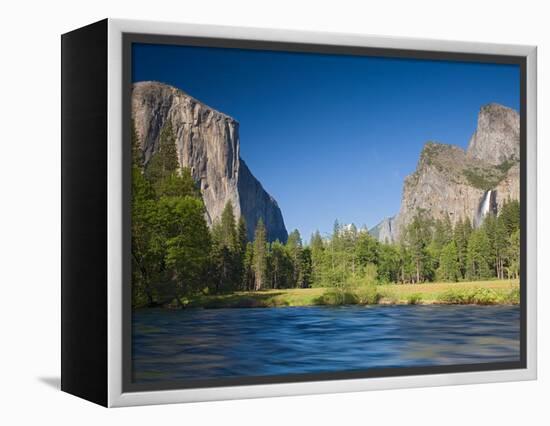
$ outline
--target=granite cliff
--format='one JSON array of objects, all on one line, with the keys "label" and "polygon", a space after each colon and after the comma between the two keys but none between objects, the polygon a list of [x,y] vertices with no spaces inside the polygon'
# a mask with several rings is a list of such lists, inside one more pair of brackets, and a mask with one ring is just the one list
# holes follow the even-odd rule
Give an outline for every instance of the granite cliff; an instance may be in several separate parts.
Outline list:
[{"label": "granite cliff", "polygon": [[498,104],[489,104],[480,109],[477,126],[466,151],[457,146],[431,142],[426,143],[420,155],[416,170],[405,179],[400,210],[396,216],[382,221],[369,232],[384,242],[396,242],[401,238],[403,231],[420,209],[426,211],[435,219],[441,219],[448,214],[453,224],[462,219],[469,218],[475,226],[480,220],[480,210],[486,200],[493,210],[498,210],[507,199],[519,200],[519,116],[516,111]]},{"label": "granite cliff", "polygon": [[520,139],[520,133],[519,114],[514,110],[495,103],[483,106],[478,116],[477,128],[470,140],[467,151],[467,157],[479,160],[492,165],[499,165],[507,161],[519,161]]},{"label": "granite cliff", "polygon": [[380,222],[376,226],[369,230],[369,233],[373,236],[379,241],[385,243],[392,243],[394,240],[394,231],[393,229],[395,225],[395,217],[388,217],[390,218],[385,218]]},{"label": "granite cliff", "polygon": [[212,108],[174,87],[159,82],[140,82],[134,84],[132,96],[132,116],[146,165],[158,148],[160,131],[167,122],[171,123],[176,139],[176,149],[180,166],[189,168],[193,177],[199,186],[204,200],[209,226],[219,218],[228,200],[232,203],[236,217],[243,215],[246,220],[249,240],[253,238],[255,226],[260,218],[265,222],[268,238],[271,242],[276,239],[285,242],[288,237],[282,214],[274,198],[268,194],[240,157],[239,124],[235,119]]}]

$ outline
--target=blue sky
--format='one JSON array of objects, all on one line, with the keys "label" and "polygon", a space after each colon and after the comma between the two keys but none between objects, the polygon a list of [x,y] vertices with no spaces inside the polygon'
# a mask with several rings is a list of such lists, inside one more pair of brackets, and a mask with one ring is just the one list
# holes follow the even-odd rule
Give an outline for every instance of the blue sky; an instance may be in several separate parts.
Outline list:
[{"label": "blue sky", "polygon": [[476,126],[477,115],[481,106],[494,101],[519,110],[520,71],[518,66],[489,64],[263,51],[158,45],[133,44],[133,81],[155,80],[175,86],[210,106],[231,116],[240,122],[241,156],[264,187],[279,202],[288,231],[298,228],[306,241],[317,228],[323,233],[331,231],[335,218],[341,222],[372,227],[385,217],[395,215],[400,205],[403,179],[415,170],[419,154],[426,140],[458,145],[465,148]]}]

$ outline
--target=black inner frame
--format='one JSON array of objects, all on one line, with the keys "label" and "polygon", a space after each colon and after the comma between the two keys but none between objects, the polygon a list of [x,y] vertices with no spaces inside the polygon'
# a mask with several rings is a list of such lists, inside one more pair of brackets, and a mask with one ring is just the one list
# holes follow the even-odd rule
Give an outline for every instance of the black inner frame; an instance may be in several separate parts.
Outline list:
[{"label": "black inner frame", "polygon": [[[473,372],[518,369],[527,369],[527,273],[526,268],[527,232],[527,156],[526,145],[527,141],[526,124],[526,68],[527,60],[525,56],[514,56],[414,50],[298,43],[235,39],[124,33],[122,39],[123,48],[122,69],[123,165],[122,170],[123,194],[122,207],[123,219],[122,228],[123,254],[122,258],[123,286],[122,326],[123,330],[123,354],[122,376],[123,392],[151,391],[264,384],[287,383],[366,378]],[[155,44],[295,52],[414,59],[519,65],[520,69],[520,252],[520,361],[507,362],[411,367],[379,368],[360,370],[269,376],[254,376],[206,379],[179,380],[155,383],[133,383],[132,378],[132,330],[131,279],[131,104],[132,80],[132,43]]]}]

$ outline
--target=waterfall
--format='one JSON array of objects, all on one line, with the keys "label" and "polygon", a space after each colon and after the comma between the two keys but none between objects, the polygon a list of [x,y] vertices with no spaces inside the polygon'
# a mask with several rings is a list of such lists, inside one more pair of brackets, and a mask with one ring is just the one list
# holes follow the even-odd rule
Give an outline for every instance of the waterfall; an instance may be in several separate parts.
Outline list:
[{"label": "waterfall", "polygon": [[487,190],[484,194],[480,201],[475,217],[474,222],[474,227],[479,227],[483,223],[483,219],[489,214],[497,214],[496,191],[494,190]]}]

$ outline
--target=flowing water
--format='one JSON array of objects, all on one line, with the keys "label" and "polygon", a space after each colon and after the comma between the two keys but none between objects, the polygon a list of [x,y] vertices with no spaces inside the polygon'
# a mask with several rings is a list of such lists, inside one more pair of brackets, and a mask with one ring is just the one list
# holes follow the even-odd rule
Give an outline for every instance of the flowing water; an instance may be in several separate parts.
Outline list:
[{"label": "flowing water", "polygon": [[477,227],[481,226],[485,217],[489,214],[496,214],[497,205],[496,202],[496,190],[487,190],[484,194],[479,204],[474,221],[474,225]]},{"label": "flowing water", "polygon": [[390,306],[298,307],[253,309],[139,310],[133,316],[133,372],[136,383],[191,379],[329,372],[387,367],[424,366],[483,363],[519,360],[519,307],[515,306]]}]

